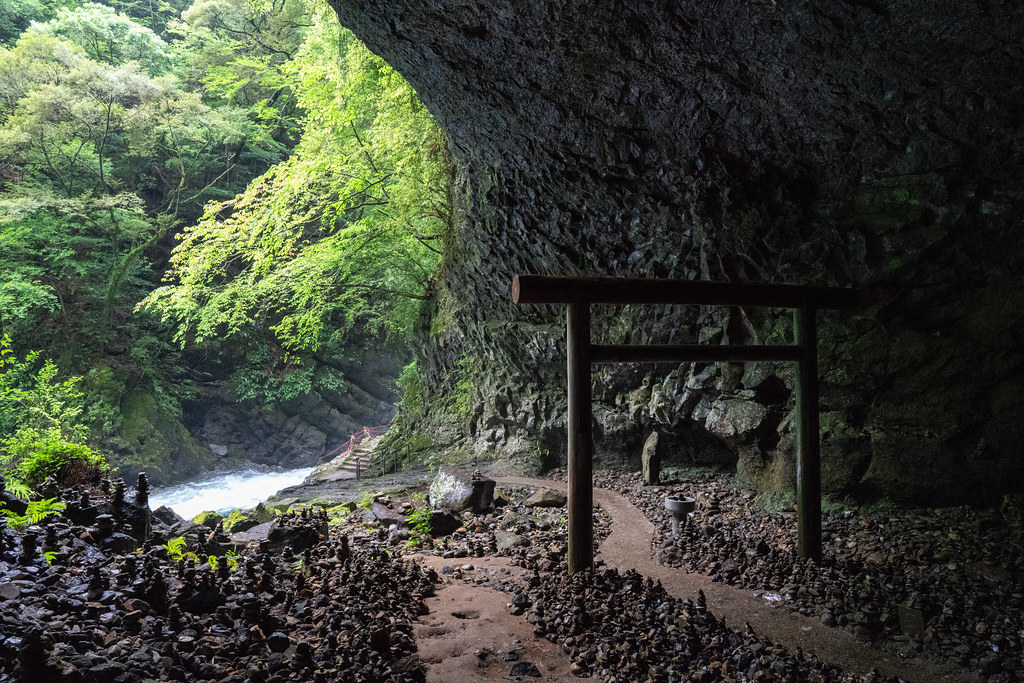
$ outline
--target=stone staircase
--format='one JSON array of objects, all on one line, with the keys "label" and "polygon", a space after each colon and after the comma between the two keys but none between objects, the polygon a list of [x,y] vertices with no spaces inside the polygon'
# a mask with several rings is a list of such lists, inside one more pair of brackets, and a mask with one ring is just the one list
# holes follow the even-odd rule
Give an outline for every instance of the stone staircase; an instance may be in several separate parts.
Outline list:
[{"label": "stone staircase", "polygon": [[367,476],[371,474],[372,466],[372,453],[378,439],[374,438],[353,447],[348,451],[331,461],[318,466],[310,478],[320,481],[335,481],[357,478],[357,458],[359,461],[360,476]]},{"label": "stone staircase", "polygon": [[359,468],[364,476],[368,472],[371,466],[371,456],[373,449],[371,444],[360,444],[351,449],[337,471],[341,476],[335,477],[338,479],[353,478],[357,478],[357,459],[361,460]]}]

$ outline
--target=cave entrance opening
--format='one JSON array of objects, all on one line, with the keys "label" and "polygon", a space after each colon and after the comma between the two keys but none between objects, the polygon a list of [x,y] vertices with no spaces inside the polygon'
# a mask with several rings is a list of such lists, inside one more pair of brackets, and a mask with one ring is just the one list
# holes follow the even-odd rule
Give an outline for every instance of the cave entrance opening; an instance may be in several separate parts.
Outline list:
[{"label": "cave entrance opening", "polygon": [[[568,474],[568,572],[593,569],[593,502],[592,365],[598,363],[723,361],[792,361],[797,363],[797,456],[796,465],[798,546],[799,557],[821,559],[821,490],[817,364],[817,309],[853,308],[861,300],[857,289],[772,284],[624,278],[593,278],[516,275],[512,284],[513,301],[518,304],[563,304],[567,306]],[[794,310],[794,344],[787,345],[597,345],[591,343],[591,306],[597,304],[615,305],[638,304],[666,304],[769,307]]]}]

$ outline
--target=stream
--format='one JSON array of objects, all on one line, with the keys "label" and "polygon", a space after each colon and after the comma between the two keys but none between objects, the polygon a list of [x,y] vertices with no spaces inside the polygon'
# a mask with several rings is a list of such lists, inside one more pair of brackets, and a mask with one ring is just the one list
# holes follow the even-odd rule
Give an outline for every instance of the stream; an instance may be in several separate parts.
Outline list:
[{"label": "stream", "polygon": [[270,497],[281,489],[301,483],[313,471],[312,467],[282,471],[269,472],[250,469],[217,474],[209,474],[199,479],[176,485],[152,489],[149,498],[150,508],[155,510],[162,505],[169,507],[184,519],[191,519],[202,511],[213,510],[223,515],[234,509],[244,509],[251,508]]}]

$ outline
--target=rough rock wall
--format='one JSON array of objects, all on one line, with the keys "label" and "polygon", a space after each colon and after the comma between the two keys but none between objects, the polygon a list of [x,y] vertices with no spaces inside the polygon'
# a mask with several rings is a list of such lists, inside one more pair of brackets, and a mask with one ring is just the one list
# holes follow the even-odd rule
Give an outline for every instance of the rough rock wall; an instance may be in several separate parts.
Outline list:
[{"label": "rough rock wall", "polygon": [[[421,370],[432,391],[422,421],[477,450],[540,451],[558,448],[564,408],[562,329],[557,309],[513,307],[508,290],[513,273],[596,274],[866,286],[878,300],[849,315],[823,314],[821,324],[823,474],[828,491],[920,502],[980,499],[1020,485],[1022,479],[1024,302],[1021,211],[1024,207],[1024,94],[1022,88],[1024,5],[1013,0],[945,3],[902,0],[680,0],[519,2],[512,0],[331,0],[342,22],[406,76],[444,128],[456,167],[454,233]],[[609,369],[599,379],[598,450],[606,454],[636,449],[654,425],[673,436],[680,452],[717,459],[724,449],[739,456],[740,467],[760,488],[786,487],[792,468],[792,372],[780,364]],[[772,342],[787,334],[787,318],[768,310],[629,309],[609,311],[594,322],[598,336],[618,341]],[[472,375],[473,406],[453,419],[449,396],[460,373]]]},{"label": "rough rock wall", "polygon": [[323,390],[287,401],[273,408],[262,406],[253,401],[236,402],[221,382],[214,383],[186,407],[184,422],[197,443],[220,465],[239,461],[291,468],[308,467],[317,463],[318,458],[335,450],[362,428],[389,423],[395,413],[398,397],[392,386],[401,366],[393,353],[378,354],[374,349],[366,349],[361,357],[337,368],[345,377],[344,385],[334,390]]}]

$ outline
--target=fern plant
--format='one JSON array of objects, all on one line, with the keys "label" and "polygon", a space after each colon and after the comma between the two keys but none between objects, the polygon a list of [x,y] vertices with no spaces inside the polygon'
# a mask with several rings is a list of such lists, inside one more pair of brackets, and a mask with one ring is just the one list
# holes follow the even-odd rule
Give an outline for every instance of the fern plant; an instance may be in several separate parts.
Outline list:
[{"label": "fern plant", "polygon": [[214,555],[208,555],[208,561],[211,571],[216,571],[221,561],[225,561],[232,570],[237,570],[238,564],[238,553],[232,550],[228,550],[223,558],[219,558]]},{"label": "fern plant", "polygon": [[172,560],[176,561],[180,561],[184,559],[192,559],[197,562],[199,561],[198,555],[186,549],[187,544],[184,536],[180,536],[169,539],[163,546],[167,551]]},{"label": "fern plant", "polygon": [[422,493],[417,493],[413,495],[414,507],[407,515],[411,527],[416,536],[408,541],[406,547],[414,547],[424,542],[431,532],[431,524],[432,510],[425,497]]},{"label": "fern plant", "polygon": [[7,477],[6,482],[6,491],[19,498],[26,500],[31,497],[33,492],[31,488],[23,482],[12,476],[9,471],[4,475]]},{"label": "fern plant", "polygon": [[36,501],[29,501],[24,516],[7,509],[0,509],[0,511],[7,519],[9,526],[19,530],[41,522],[52,515],[58,515],[66,508],[66,504],[53,498]]}]

